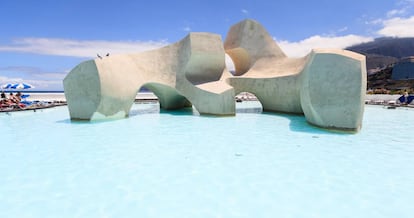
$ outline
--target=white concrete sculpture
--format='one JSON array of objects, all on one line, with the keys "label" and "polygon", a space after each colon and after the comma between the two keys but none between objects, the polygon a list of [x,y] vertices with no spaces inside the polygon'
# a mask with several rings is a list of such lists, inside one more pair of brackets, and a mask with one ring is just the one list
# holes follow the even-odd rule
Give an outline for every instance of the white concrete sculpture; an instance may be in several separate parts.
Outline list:
[{"label": "white concrete sculpture", "polygon": [[[235,94],[242,92],[252,92],[261,102],[264,110],[304,114],[308,122],[321,127],[348,130],[357,130],[361,127],[364,105],[366,82],[365,57],[349,51],[331,49],[315,50],[303,58],[288,58],[260,24],[252,20],[246,20],[232,26],[223,45],[219,35],[207,33],[191,33],[179,42],[156,50],[135,54],[114,55],[81,63],[70,72],[64,80],[64,88],[71,119],[89,120],[101,117],[127,116],[138,90],[144,86],[151,90],[159,99],[161,108],[174,109],[193,105],[202,114],[227,115],[235,115]],[[232,59],[235,66],[235,73],[233,77],[224,67],[225,51]]]},{"label": "white concrete sculpture", "polygon": [[220,81],[225,65],[224,60],[225,55],[220,35],[205,33],[190,33],[187,37],[177,43],[155,50],[136,54],[114,55],[81,63],[70,72],[63,81],[65,94],[70,112],[71,119],[89,120],[98,117],[108,117],[116,115],[127,116],[139,89],[144,86],[148,88],[156,94],[159,99],[161,107],[167,109],[175,109],[193,105],[202,114],[235,115],[234,89],[223,81]]},{"label": "white concrete sculpture", "polygon": [[267,32],[259,23],[251,20],[246,20],[233,26],[230,30],[224,44],[227,54],[233,59],[237,76],[228,78],[228,83],[235,88],[236,94],[243,91],[253,93],[262,103],[263,110],[304,114],[308,122],[321,127],[348,130],[358,130],[361,126],[363,114],[366,85],[366,75],[365,56],[353,52],[337,49],[315,49],[308,55],[302,58],[287,58]]}]

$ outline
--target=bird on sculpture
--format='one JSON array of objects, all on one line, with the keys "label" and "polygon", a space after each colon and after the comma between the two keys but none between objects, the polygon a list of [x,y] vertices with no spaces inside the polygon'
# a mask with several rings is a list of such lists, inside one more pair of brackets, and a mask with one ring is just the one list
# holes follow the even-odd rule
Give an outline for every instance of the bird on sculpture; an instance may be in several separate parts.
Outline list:
[{"label": "bird on sculpture", "polygon": [[107,53],[106,55],[108,58],[109,54],[109,53]]},{"label": "bird on sculpture", "polygon": [[103,58],[98,54],[97,53],[97,57],[101,59]]}]

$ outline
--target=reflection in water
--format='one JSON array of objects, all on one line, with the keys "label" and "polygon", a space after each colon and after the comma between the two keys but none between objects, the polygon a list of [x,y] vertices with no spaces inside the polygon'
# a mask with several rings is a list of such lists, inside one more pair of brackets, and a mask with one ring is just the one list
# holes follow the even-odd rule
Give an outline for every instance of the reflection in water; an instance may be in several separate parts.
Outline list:
[{"label": "reflection in water", "polygon": [[[145,114],[164,113],[175,115],[200,115],[198,111],[193,107],[185,108],[174,110],[168,110],[160,109],[160,106],[158,102],[138,102],[133,105],[130,111],[129,116],[133,116]],[[245,101],[243,102],[237,102],[236,105],[236,114],[239,113],[254,113],[259,114],[263,112],[263,109],[261,104],[257,101]]]},{"label": "reflection in water", "polygon": [[259,113],[259,114],[263,112],[263,108],[260,102],[252,100],[253,101],[248,101],[236,102],[236,114],[239,113]]},{"label": "reflection in water", "polygon": [[160,107],[158,102],[138,102],[133,105],[129,113],[129,116],[134,116],[144,114],[149,114],[160,113]]},{"label": "reflection in water", "polygon": [[[168,110],[160,109],[160,106],[158,102],[138,102],[133,105],[129,113],[129,116],[133,116],[145,114],[164,113],[166,113],[176,115],[200,115],[196,109],[196,108],[192,107],[179,109],[177,110]],[[239,113],[254,113],[259,114],[263,112],[263,109],[261,104],[257,101],[244,101],[242,102],[237,102],[236,105],[236,114]]]},{"label": "reflection in water", "polygon": [[236,108],[236,114],[239,113],[262,113],[263,111],[262,107],[253,107],[251,108]]}]

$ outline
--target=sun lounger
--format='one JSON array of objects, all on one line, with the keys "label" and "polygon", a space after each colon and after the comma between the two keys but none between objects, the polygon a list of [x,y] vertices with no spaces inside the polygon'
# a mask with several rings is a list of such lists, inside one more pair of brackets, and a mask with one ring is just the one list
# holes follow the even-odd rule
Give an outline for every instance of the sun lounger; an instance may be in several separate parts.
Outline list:
[{"label": "sun lounger", "polygon": [[405,103],[406,101],[406,97],[403,95],[399,97],[398,100],[400,103]]},{"label": "sun lounger", "polygon": [[407,104],[411,104],[409,103],[413,102],[414,98],[414,95],[411,95],[407,97]]}]

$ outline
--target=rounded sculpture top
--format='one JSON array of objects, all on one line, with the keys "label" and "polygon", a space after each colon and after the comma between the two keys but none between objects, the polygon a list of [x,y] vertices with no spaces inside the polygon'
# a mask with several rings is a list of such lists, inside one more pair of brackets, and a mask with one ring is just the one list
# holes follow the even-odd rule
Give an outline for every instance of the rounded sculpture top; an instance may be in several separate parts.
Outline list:
[{"label": "rounded sculpture top", "polygon": [[[268,57],[285,58],[286,56],[280,48],[262,25],[255,21],[250,19],[246,19],[232,26],[229,31],[225,40],[224,44],[224,48],[226,51],[233,50],[238,48],[242,48],[248,53],[249,59],[249,67],[253,66],[254,63],[259,59],[264,57]],[[234,52],[232,56],[229,51],[228,53],[232,58],[233,60],[246,57],[237,57],[240,55],[247,56],[239,52]]]},{"label": "rounded sculpture top", "polygon": [[180,63],[185,63],[185,77],[192,83],[196,85],[208,82],[218,81],[221,77],[225,66],[225,54],[222,42],[220,35],[209,33],[195,32],[197,33],[190,33],[187,37],[182,40],[183,45],[180,52],[182,54],[181,58]]}]

